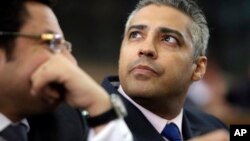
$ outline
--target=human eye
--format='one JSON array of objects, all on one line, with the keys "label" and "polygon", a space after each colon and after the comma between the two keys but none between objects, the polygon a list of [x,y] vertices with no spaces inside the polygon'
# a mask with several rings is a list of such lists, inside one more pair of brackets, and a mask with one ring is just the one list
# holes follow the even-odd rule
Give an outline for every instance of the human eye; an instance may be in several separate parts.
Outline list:
[{"label": "human eye", "polygon": [[129,34],[129,39],[138,39],[142,37],[142,36],[139,31],[131,31]]},{"label": "human eye", "polygon": [[179,42],[177,38],[171,35],[163,35],[162,37],[162,41],[171,46],[178,46],[179,44]]}]

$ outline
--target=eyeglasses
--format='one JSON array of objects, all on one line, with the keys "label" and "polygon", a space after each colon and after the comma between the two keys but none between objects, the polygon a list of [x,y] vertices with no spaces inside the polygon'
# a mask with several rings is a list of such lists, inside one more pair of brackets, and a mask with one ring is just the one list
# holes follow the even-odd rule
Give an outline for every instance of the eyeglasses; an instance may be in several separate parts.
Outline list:
[{"label": "eyeglasses", "polygon": [[61,34],[55,33],[48,33],[34,34],[28,33],[12,32],[8,32],[0,31],[0,36],[21,36],[36,39],[41,40],[49,45],[49,49],[54,53],[60,53],[63,48],[67,49],[70,53],[72,50],[72,44],[68,41],[65,40]]}]

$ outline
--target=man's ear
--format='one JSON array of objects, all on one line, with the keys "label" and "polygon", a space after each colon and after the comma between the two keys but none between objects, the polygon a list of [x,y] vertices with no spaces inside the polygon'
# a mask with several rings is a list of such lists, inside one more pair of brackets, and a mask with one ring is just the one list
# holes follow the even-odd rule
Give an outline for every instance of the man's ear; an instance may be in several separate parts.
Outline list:
[{"label": "man's ear", "polygon": [[197,81],[201,79],[202,79],[205,74],[207,65],[207,57],[205,56],[198,56],[195,61],[194,64],[195,67],[193,72],[192,79],[193,81]]}]

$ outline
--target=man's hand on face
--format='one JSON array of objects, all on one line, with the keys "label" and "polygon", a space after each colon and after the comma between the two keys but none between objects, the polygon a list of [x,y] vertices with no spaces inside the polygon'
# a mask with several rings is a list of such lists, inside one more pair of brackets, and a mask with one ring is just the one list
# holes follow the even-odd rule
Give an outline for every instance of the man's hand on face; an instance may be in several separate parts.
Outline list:
[{"label": "man's hand on face", "polygon": [[[71,61],[61,54],[56,54],[51,56],[48,60],[41,65],[36,70],[31,77],[32,86],[31,90],[31,94],[35,96],[40,96],[52,104],[55,102],[58,102],[58,100],[64,99],[70,106],[87,110],[90,115],[94,116],[99,114],[107,110],[112,106],[110,102],[109,97],[105,90],[101,87],[86,73],[82,69],[78,67],[74,61]],[[59,93],[63,91],[63,94]]]}]

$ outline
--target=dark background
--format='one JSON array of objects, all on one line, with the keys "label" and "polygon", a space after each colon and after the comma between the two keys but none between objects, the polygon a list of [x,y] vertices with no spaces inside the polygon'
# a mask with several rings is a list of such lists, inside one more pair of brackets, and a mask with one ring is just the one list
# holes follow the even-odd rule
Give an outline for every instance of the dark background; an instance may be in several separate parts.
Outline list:
[{"label": "dark background", "polygon": [[[58,17],[66,38],[73,43],[73,53],[79,61],[79,65],[94,77],[97,81],[101,80],[103,76],[116,73],[120,44],[126,19],[129,13],[134,7],[137,0],[59,0],[58,4],[55,8],[55,12]],[[208,21],[211,35],[208,52],[209,59],[217,63],[225,76],[231,82],[237,81],[248,77],[250,68],[250,0],[198,0],[198,3],[204,11]]]}]

